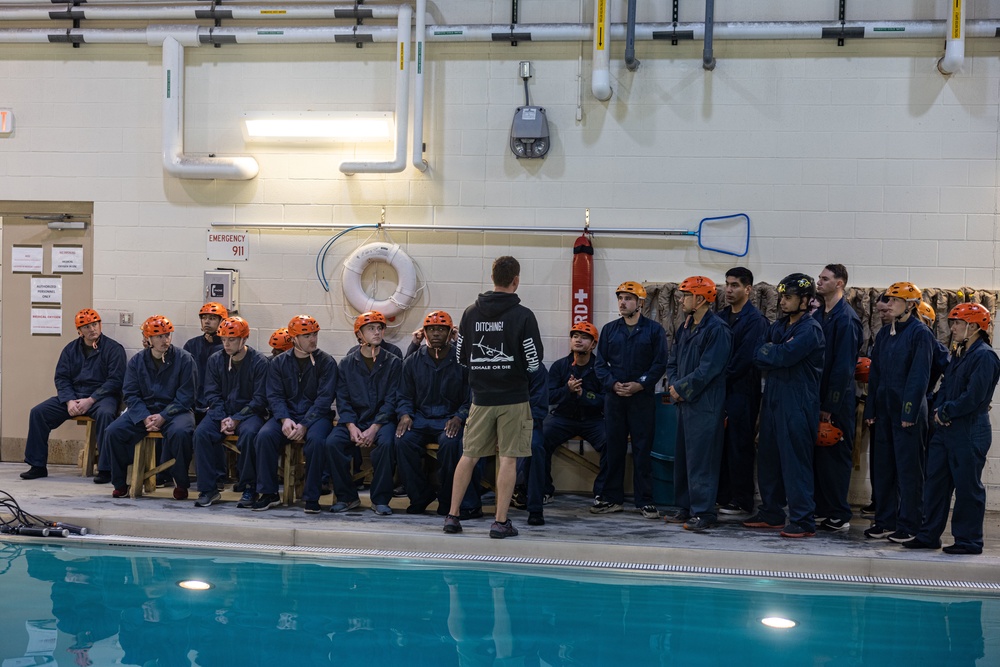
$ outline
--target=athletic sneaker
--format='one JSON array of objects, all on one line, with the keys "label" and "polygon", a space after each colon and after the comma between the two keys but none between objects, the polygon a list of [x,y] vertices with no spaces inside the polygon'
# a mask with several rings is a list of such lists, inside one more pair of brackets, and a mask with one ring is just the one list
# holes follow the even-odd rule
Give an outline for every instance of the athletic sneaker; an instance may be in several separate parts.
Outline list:
[{"label": "athletic sneaker", "polygon": [[664,513],[662,518],[665,522],[670,523],[683,524],[687,522],[691,517],[690,513],[686,510],[682,509],[676,509],[672,510],[669,510]]},{"label": "athletic sneaker", "polygon": [[128,496],[129,490],[129,486],[123,486],[121,487],[117,487],[113,489],[112,496],[114,498],[120,498]]},{"label": "athletic sneaker", "polygon": [[528,525],[536,526],[540,526],[545,524],[543,512],[539,511],[537,512],[529,512],[528,520],[527,521]]},{"label": "athletic sneaker", "polygon": [[198,507],[207,507],[221,500],[221,494],[218,491],[214,492],[201,493],[195,502],[194,505]]},{"label": "athletic sneaker", "polygon": [[733,515],[748,514],[750,510],[744,508],[735,502],[731,502],[719,508],[719,513],[726,515]]},{"label": "athletic sneaker", "polygon": [[788,523],[783,529],[780,534],[782,537],[789,538],[800,538],[815,537],[815,530],[810,530],[796,523]]},{"label": "athletic sneaker", "polygon": [[864,531],[865,536],[872,539],[882,539],[887,537],[894,532],[879,526],[877,524],[873,524],[870,528]]},{"label": "athletic sneaker", "polygon": [[444,533],[453,534],[462,532],[462,527],[458,516],[448,514],[445,518],[443,528]]},{"label": "athletic sneaker", "polygon": [[951,555],[978,555],[982,553],[982,549],[974,547],[957,544],[953,544],[945,547],[941,550],[945,553]]},{"label": "athletic sneaker", "polygon": [[319,514],[321,511],[320,505],[318,501],[306,501],[305,503],[304,512],[307,514]]},{"label": "athletic sneaker", "polygon": [[915,537],[915,536],[900,530],[898,530],[887,536],[888,540],[898,544],[903,544],[912,541]]},{"label": "athletic sneaker", "polygon": [[694,532],[703,532],[712,526],[712,522],[700,516],[694,516],[684,523],[683,528],[686,530]]},{"label": "athletic sneaker", "polygon": [[338,502],[331,507],[329,511],[332,513],[343,513],[360,507],[360,500],[356,499],[349,502]]},{"label": "athletic sneaker", "polygon": [[29,480],[47,477],[48,475],[47,468],[44,466],[31,466],[27,471],[20,473],[20,479]]},{"label": "athletic sneaker", "polygon": [[260,495],[257,501],[253,504],[252,509],[254,511],[264,511],[281,505],[281,501],[280,496],[276,493],[266,493]]},{"label": "athletic sneaker", "polygon": [[459,516],[460,520],[470,520],[474,519],[483,518],[484,514],[481,506],[476,508],[468,509],[461,509],[460,507],[460,512]]},{"label": "athletic sneaker", "polygon": [[929,549],[936,550],[941,548],[941,544],[939,540],[937,543],[928,543],[915,537],[911,540],[901,544],[904,548],[913,549]]},{"label": "athletic sneaker", "polygon": [[489,534],[490,538],[499,539],[503,539],[509,537],[514,537],[518,535],[518,531],[512,524],[511,520],[509,519],[502,523],[495,521],[491,526]]},{"label": "athletic sneaker", "polygon": [[554,494],[549,493],[545,493],[542,500],[543,505],[548,504],[550,504],[554,499]]},{"label": "athletic sneaker", "polygon": [[850,524],[847,520],[832,518],[828,518],[824,521],[820,522],[817,521],[817,525],[822,529],[826,531],[836,532],[839,531],[846,531],[850,529]]},{"label": "athletic sneaker", "polygon": [[744,527],[753,528],[777,530],[781,530],[784,528],[784,524],[773,524],[766,520],[763,516],[758,513],[741,523]]},{"label": "athletic sneaker", "polygon": [[865,506],[860,509],[860,516],[863,518],[874,518],[875,514],[875,504],[876,503],[872,502]]},{"label": "athletic sneaker", "polygon": [[188,498],[189,494],[188,488],[176,486],[172,493],[174,500],[184,500]]},{"label": "athletic sneaker", "polygon": [[510,503],[512,507],[523,510],[527,508],[527,504],[526,495],[523,490],[516,489],[513,494]]},{"label": "athletic sneaker", "polygon": [[249,489],[243,490],[243,492],[241,497],[236,506],[238,508],[252,508],[258,498],[257,493]]},{"label": "athletic sneaker", "polygon": [[615,513],[623,511],[623,505],[619,503],[615,503],[603,500],[599,502],[595,502],[589,509],[590,513],[596,514]]},{"label": "athletic sneaker", "polygon": [[660,515],[655,505],[646,505],[639,509],[641,513],[644,518],[653,519],[660,519]]},{"label": "athletic sneaker", "polygon": [[388,516],[392,515],[392,510],[389,505],[381,504],[373,504],[371,508],[374,514],[381,516]]},{"label": "athletic sneaker", "polygon": [[111,482],[111,475],[110,471],[98,471],[95,475],[93,479],[93,484],[106,484]]}]

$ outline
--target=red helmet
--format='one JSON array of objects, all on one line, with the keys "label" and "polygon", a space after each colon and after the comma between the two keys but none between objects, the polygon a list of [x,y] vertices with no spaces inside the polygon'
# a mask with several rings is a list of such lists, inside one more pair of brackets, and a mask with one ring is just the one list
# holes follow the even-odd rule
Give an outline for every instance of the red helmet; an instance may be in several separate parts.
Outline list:
[{"label": "red helmet", "polygon": [[843,431],[832,424],[828,422],[820,422],[817,438],[816,445],[824,447],[832,446],[843,440]]},{"label": "red helmet", "polygon": [[215,302],[204,303],[199,312],[199,315],[216,315],[223,319],[228,318],[228,311],[222,304]]},{"label": "red helmet", "polygon": [[570,335],[574,332],[580,332],[589,335],[594,341],[596,343],[599,337],[597,328],[591,323],[587,321],[583,321],[573,324],[570,330]]},{"label": "red helmet", "polygon": [[290,336],[294,337],[319,331],[320,327],[318,323],[313,317],[304,314],[293,317],[289,322],[287,329]]},{"label": "red helmet", "polygon": [[869,382],[869,378],[871,363],[871,359],[867,357],[859,357],[856,365],[855,374],[855,381],[865,383]]},{"label": "red helmet", "polygon": [[78,312],[75,317],[75,326],[78,328],[96,322],[101,322],[101,316],[94,310],[86,307]]},{"label": "red helmet", "polygon": [[174,331],[174,327],[172,323],[167,317],[160,315],[154,315],[145,320],[141,327],[142,336],[149,337],[170,333]]},{"label": "red helmet", "polygon": [[635,295],[638,299],[642,300],[646,298],[647,294],[644,286],[637,282],[633,281],[626,281],[621,283],[615,291],[616,295],[623,293],[629,293]]},{"label": "red helmet", "polygon": [[678,290],[702,296],[710,303],[716,302],[717,290],[715,283],[709,278],[702,276],[693,276],[687,278],[679,284]]},{"label": "red helmet", "polygon": [[250,327],[246,320],[238,316],[233,316],[223,320],[220,324],[217,335],[224,338],[245,338],[249,337],[250,331]]},{"label": "red helmet", "polygon": [[970,303],[962,303],[955,306],[950,312],[948,316],[949,321],[955,319],[979,325],[980,329],[987,330],[991,322],[991,317],[988,310],[980,304]]},{"label": "red helmet", "polygon": [[289,332],[288,328],[282,327],[273,332],[269,340],[269,344],[271,348],[281,351],[285,351],[293,347],[292,337]]},{"label": "red helmet", "polygon": [[425,328],[431,326],[445,326],[450,329],[453,328],[453,320],[447,312],[443,311],[434,311],[425,316],[422,327]]},{"label": "red helmet", "polygon": [[376,323],[381,324],[383,329],[387,326],[387,321],[383,314],[377,311],[370,311],[361,314],[354,320],[354,333],[357,334],[363,326],[372,323]]}]

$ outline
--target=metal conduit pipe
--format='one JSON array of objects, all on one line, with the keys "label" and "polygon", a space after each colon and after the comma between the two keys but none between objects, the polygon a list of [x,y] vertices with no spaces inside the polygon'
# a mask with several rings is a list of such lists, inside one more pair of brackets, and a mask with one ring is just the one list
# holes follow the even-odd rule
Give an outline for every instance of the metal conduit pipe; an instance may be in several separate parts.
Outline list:
[{"label": "metal conduit pipe", "polygon": [[81,4],[61,3],[30,5],[0,5],[0,21],[89,20],[189,20],[204,19],[237,20],[289,20],[312,19],[326,20],[343,19],[395,19],[398,15],[399,5],[370,5],[310,3],[306,4],[260,3],[229,3],[221,4],[197,3],[160,4],[144,3]]},{"label": "metal conduit pipe", "polygon": [[[387,231],[475,232],[520,233],[580,233],[580,227],[530,226],[452,225],[386,224],[378,226]],[[302,222],[284,222],[276,223],[260,222],[256,223],[212,222],[212,227],[250,229],[311,229],[338,230],[356,227],[357,223],[346,224]],[[586,229],[593,234],[608,235],[663,236],[690,236],[693,231],[685,229],[661,228],[617,228],[600,229],[591,226]]]},{"label": "metal conduit pipe", "polygon": [[635,38],[636,16],[636,6],[637,0],[628,0],[626,30],[624,62],[628,71],[636,71],[640,65],[640,61],[635,56]]},{"label": "metal conduit pipe", "polygon": [[426,0],[416,0],[415,50],[415,62],[416,70],[414,78],[414,103],[412,161],[413,166],[423,173],[428,167],[428,163],[423,157],[423,127],[424,95],[425,89],[424,72],[426,65],[425,43],[426,39]]},{"label": "metal conduit pipe", "polygon": [[965,26],[966,3],[961,0],[953,0],[951,4],[946,43],[945,55],[937,62],[937,69],[944,75],[950,75],[959,70],[964,62],[965,50]]},{"label": "metal conduit pipe", "polygon": [[706,0],[706,14],[704,28],[703,59],[703,69],[710,71],[714,70],[716,63],[713,53],[714,6],[714,0]]}]

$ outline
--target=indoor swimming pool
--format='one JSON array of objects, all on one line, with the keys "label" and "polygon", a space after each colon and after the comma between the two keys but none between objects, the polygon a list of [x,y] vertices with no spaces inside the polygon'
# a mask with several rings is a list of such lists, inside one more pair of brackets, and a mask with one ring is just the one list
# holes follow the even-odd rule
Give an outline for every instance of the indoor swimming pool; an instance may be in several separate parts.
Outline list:
[{"label": "indoor swimming pool", "polygon": [[503,563],[474,560],[370,557],[298,553],[284,556],[248,550],[211,550],[178,545],[156,548],[74,542],[51,544],[0,542],[0,655],[3,667],[44,664],[233,667],[304,665],[414,666],[727,665],[995,665],[1000,664],[1000,591],[990,587],[957,589],[735,576],[703,576],[613,568]]}]

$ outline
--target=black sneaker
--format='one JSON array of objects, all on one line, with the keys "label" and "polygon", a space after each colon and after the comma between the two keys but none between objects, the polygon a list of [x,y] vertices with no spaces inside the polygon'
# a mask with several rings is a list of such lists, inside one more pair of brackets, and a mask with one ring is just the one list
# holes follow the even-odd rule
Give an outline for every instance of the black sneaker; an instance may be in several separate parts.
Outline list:
[{"label": "black sneaker", "polygon": [[905,531],[898,530],[887,536],[888,540],[898,544],[903,544],[909,542],[915,538],[915,536],[905,532]]},{"label": "black sneaker", "polygon": [[98,484],[107,484],[111,482],[111,475],[110,471],[97,471],[93,479],[93,483]]},{"label": "black sneaker", "polygon": [[484,514],[481,506],[473,509],[460,509],[459,520],[467,520],[483,518]]},{"label": "black sneaker", "polygon": [[252,508],[258,499],[258,495],[253,491],[249,489],[244,490],[240,499],[237,503],[236,507],[241,509],[248,508]]},{"label": "black sneaker", "polygon": [[554,494],[548,493],[547,493],[543,495],[543,500],[542,498],[543,505],[549,504],[553,502],[554,500]]},{"label": "black sneaker", "polygon": [[527,508],[527,504],[526,495],[523,490],[518,489],[514,491],[511,500],[511,506],[517,509],[523,510]]},{"label": "black sneaker", "polygon": [[982,549],[958,544],[954,544],[945,547],[941,550],[945,553],[951,555],[978,555],[982,553]]},{"label": "black sneaker", "polygon": [[427,504],[410,504],[406,509],[406,514],[411,515],[420,515],[426,513]]},{"label": "black sneaker", "polygon": [[780,537],[791,538],[806,538],[815,536],[815,530],[811,530],[796,523],[789,523],[784,527],[780,533]]},{"label": "black sneaker", "polygon": [[321,511],[320,505],[318,501],[305,501],[304,513],[309,514],[319,514]]},{"label": "black sneaker", "polygon": [[260,495],[257,501],[253,504],[252,511],[264,511],[281,505],[281,501],[280,496],[276,493],[266,493]]},{"label": "black sneaker", "polygon": [[684,523],[683,528],[686,530],[694,532],[704,532],[712,526],[712,522],[700,516],[693,516]]},{"label": "black sneaker", "polygon": [[865,536],[872,539],[883,539],[894,533],[894,531],[889,530],[875,524],[874,524],[863,532]]},{"label": "black sneaker", "polygon": [[407,492],[405,486],[401,484],[393,489],[393,497],[398,498],[407,497]]},{"label": "black sneaker", "polygon": [[660,519],[660,515],[655,505],[646,505],[642,507],[641,506],[640,511],[641,515],[645,518],[652,519]]},{"label": "black sneaker", "polygon": [[730,502],[722,506],[718,510],[720,514],[727,515],[735,515],[748,514],[749,510],[734,502]]},{"label": "black sneaker", "polygon": [[221,500],[221,494],[217,491],[215,492],[201,493],[195,502],[194,505],[198,507],[207,507]]},{"label": "black sneaker", "polygon": [[545,521],[544,519],[543,512],[540,511],[536,512],[529,512],[528,520],[527,521],[528,525],[537,526],[545,525]]},{"label": "black sneaker", "polygon": [[31,466],[27,471],[20,473],[20,479],[29,480],[48,477],[47,468],[44,466]]},{"label": "black sneaker", "polygon": [[662,520],[668,523],[685,524],[691,517],[690,513],[686,510],[682,509],[675,509],[671,510],[667,510],[663,515]]},{"label": "black sneaker", "polygon": [[122,498],[128,496],[130,487],[126,485],[126,486],[117,487],[113,489],[112,496],[114,498]]},{"label": "black sneaker", "polygon": [[444,533],[455,534],[462,532],[462,528],[459,517],[448,514],[445,518],[443,528]]},{"label": "black sneaker", "polygon": [[782,523],[775,524],[768,521],[765,517],[758,513],[748,519],[743,521],[742,524],[745,527],[772,530],[780,530],[784,529],[784,524]]},{"label": "black sneaker", "polygon": [[911,540],[901,544],[904,548],[913,549],[925,549],[936,550],[941,548],[941,544],[939,540],[936,544],[923,541],[916,537]]},{"label": "black sneaker", "polygon": [[863,518],[874,518],[876,509],[874,501],[865,506],[860,509],[860,516]]},{"label": "black sneaker", "polygon": [[832,532],[847,531],[850,527],[850,523],[846,520],[834,518],[828,518],[824,521],[816,524],[823,530]]},{"label": "black sneaker", "polygon": [[617,513],[623,511],[623,505],[619,503],[615,503],[602,500],[594,503],[589,509],[590,513],[595,514]]},{"label": "black sneaker", "polygon": [[489,533],[490,538],[497,539],[503,539],[509,537],[514,537],[518,535],[518,531],[512,524],[511,520],[509,519],[502,523],[495,521],[491,526]]}]

